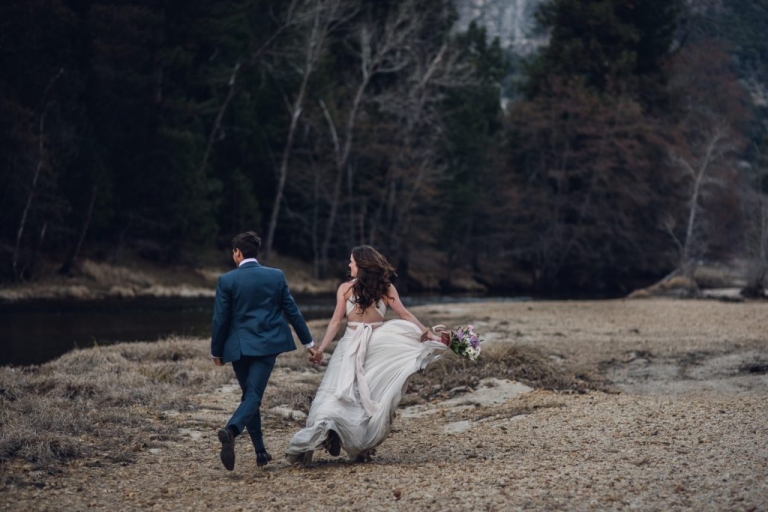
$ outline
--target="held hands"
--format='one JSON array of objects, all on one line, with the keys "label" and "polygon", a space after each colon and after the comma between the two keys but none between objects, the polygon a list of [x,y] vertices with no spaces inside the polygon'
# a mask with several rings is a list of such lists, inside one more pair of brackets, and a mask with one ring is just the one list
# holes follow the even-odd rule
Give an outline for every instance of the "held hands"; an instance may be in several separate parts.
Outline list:
[{"label": "held hands", "polygon": [[310,354],[310,358],[309,356],[308,361],[316,365],[320,364],[323,360],[323,352],[314,348],[309,348],[308,350]]}]

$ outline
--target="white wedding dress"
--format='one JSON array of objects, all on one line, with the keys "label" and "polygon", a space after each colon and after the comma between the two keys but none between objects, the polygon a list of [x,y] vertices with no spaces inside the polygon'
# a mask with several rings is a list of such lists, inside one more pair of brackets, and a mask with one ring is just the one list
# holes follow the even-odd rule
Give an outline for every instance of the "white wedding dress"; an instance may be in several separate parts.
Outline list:
[{"label": "white wedding dress", "polygon": [[[294,435],[286,451],[288,462],[311,462],[313,450],[323,446],[330,430],[334,430],[340,438],[341,446],[351,459],[370,457],[371,450],[380,444],[387,436],[409,377],[414,373],[440,357],[446,348],[444,344],[433,341],[420,342],[421,332],[415,324],[404,320],[393,320],[386,322],[367,323],[349,322],[346,331],[334,351],[310,409],[305,427]],[[381,301],[375,306],[382,319],[386,311],[386,305]],[[350,297],[346,304],[347,316],[355,306]]]}]

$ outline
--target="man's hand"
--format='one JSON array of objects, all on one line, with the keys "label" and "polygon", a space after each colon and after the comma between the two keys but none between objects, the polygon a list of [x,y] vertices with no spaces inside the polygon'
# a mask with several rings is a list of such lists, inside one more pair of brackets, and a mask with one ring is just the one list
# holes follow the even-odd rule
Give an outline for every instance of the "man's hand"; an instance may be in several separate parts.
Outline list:
[{"label": "man's hand", "polygon": [[216,357],[212,357],[215,366],[224,366],[225,364],[223,363],[221,358]]},{"label": "man's hand", "polygon": [[323,353],[314,348],[309,348],[308,350],[310,354],[309,361],[314,364],[319,364],[322,362],[323,358]]}]

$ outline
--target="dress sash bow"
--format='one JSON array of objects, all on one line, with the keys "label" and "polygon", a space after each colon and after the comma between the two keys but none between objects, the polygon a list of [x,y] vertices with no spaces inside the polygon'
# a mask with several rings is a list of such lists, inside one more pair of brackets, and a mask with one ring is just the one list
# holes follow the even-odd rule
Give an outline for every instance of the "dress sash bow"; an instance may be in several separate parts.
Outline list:
[{"label": "dress sash bow", "polygon": [[340,377],[335,395],[336,398],[342,401],[355,401],[354,386],[356,382],[360,401],[369,416],[373,416],[379,408],[379,403],[372,401],[365,373],[364,364],[369,342],[374,329],[380,326],[382,322],[371,323],[349,322],[349,327],[356,327],[355,334],[349,342],[341,362]]}]

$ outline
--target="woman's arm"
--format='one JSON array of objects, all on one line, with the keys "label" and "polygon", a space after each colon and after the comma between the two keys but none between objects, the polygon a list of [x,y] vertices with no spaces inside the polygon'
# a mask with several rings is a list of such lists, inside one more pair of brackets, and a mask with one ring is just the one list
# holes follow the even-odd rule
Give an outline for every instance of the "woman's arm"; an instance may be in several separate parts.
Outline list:
[{"label": "woman's arm", "polygon": [[395,286],[390,284],[387,297],[387,304],[398,316],[400,318],[411,322],[418,326],[422,333],[422,341],[429,339],[439,339],[434,335],[411,313],[404,306],[401,301]]},{"label": "woman's arm", "polygon": [[337,291],[336,302],[336,307],[329,323],[325,334],[320,345],[317,349],[316,354],[309,359],[314,363],[319,364],[323,359],[323,352],[333,340],[336,335],[343,320],[346,315],[346,299],[345,294],[349,289],[351,284],[347,283],[343,283]]}]

